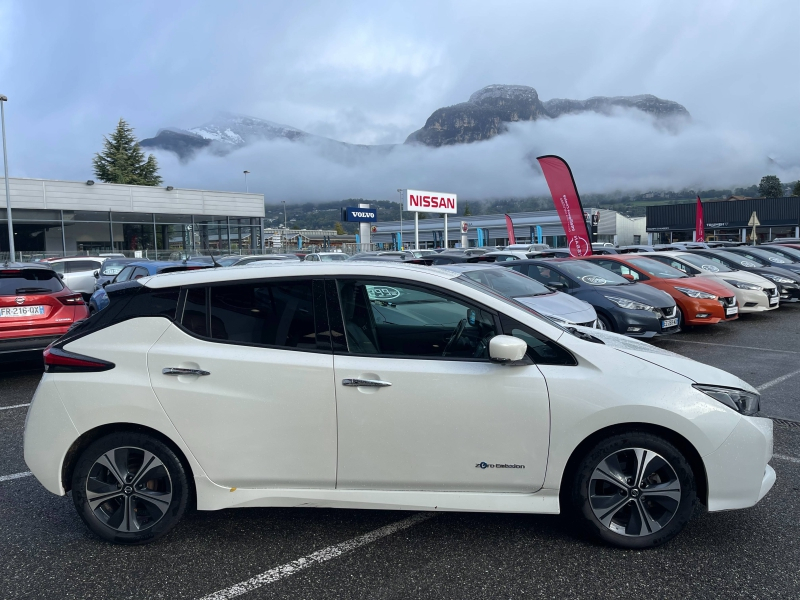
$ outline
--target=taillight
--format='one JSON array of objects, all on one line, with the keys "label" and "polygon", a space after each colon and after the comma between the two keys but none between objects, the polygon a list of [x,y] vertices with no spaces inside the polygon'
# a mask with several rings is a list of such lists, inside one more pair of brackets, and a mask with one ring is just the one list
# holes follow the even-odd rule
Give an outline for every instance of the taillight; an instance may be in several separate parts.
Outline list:
[{"label": "taillight", "polygon": [[97,372],[109,370],[114,368],[115,364],[110,362],[66,351],[59,348],[50,346],[45,350],[43,354],[45,366],[45,371],[49,373],[62,372]]},{"label": "taillight", "polygon": [[82,295],[79,293],[63,296],[58,297],[60,302],[65,305],[80,305],[85,304]]}]

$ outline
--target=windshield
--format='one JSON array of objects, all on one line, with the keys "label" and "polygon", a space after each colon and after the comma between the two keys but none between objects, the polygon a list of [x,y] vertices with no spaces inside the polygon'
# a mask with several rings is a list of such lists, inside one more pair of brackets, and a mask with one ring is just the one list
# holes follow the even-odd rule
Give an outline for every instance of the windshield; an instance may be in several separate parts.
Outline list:
[{"label": "windshield", "polygon": [[678,260],[685,262],[709,272],[719,272],[721,273],[734,272],[734,270],[726,266],[720,262],[716,262],[712,259],[701,255],[687,255],[678,256]]},{"label": "windshield", "polygon": [[745,257],[745,256],[725,251],[719,251],[713,256],[718,256],[728,262],[746,267],[761,267],[766,266],[764,262],[758,259]]},{"label": "windshield", "polygon": [[549,288],[531,278],[509,269],[495,267],[483,270],[470,270],[463,272],[463,275],[496,291],[506,297],[513,298],[543,295],[554,293]]},{"label": "windshield", "polygon": [[[565,261],[557,263],[558,268],[577,280],[590,285],[597,286],[608,286],[627,285],[631,283],[624,278],[604,268],[587,261]],[[539,265],[540,271],[545,266]]]},{"label": "windshield", "polygon": [[341,254],[324,254],[318,255],[321,261],[343,261],[348,259],[348,256],[343,253]]},{"label": "windshield", "polygon": [[777,264],[790,264],[795,261],[792,259],[765,248],[760,248],[758,249],[754,249],[748,252],[748,254],[762,260]]},{"label": "windshield", "polygon": [[795,248],[779,247],[781,248],[776,248],[762,249],[785,257],[790,258],[794,261],[799,262],[800,260],[800,250],[794,249]]},{"label": "windshield", "polygon": [[122,269],[127,263],[127,261],[107,260],[103,263],[101,274],[103,276],[114,276],[119,273]]},{"label": "windshield", "polygon": [[683,278],[689,277],[684,272],[664,264],[658,261],[647,258],[637,258],[627,261],[631,264],[653,277],[666,279]]},{"label": "windshield", "polygon": [[57,274],[53,271],[48,269],[25,269],[21,270],[13,269],[14,270],[0,271],[0,296],[23,295],[28,294],[47,293],[60,291],[64,288]]}]

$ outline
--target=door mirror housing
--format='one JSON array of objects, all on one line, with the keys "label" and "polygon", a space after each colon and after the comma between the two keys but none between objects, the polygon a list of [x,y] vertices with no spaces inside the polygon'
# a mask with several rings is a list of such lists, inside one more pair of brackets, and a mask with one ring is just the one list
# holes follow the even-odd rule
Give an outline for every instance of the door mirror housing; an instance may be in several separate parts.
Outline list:
[{"label": "door mirror housing", "polygon": [[559,281],[555,282],[550,282],[546,285],[555,290],[562,291],[567,289],[567,285],[563,282]]},{"label": "door mirror housing", "polygon": [[489,354],[490,358],[493,362],[508,363],[517,363],[525,358],[528,347],[526,342],[516,337],[504,335],[498,335],[490,339],[489,346]]},{"label": "door mirror housing", "polygon": [[629,281],[633,282],[635,281],[634,276],[628,273],[626,273],[621,276]]},{"label": "door mirror housing", "polygon": [[99,271],[95,270],[93,274],[94,278],[97,279],[99,278]]},{"label": "door mirror housing", "polygon": [[63,281],[64,279],[64,274],[62,273],[57,273],[58,278]]}]

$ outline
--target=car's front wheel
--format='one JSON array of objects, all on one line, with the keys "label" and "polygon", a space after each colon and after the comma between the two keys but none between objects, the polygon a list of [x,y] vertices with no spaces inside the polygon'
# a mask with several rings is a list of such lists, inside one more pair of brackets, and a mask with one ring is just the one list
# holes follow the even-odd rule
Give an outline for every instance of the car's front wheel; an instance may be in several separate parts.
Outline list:
[{"label": "car's front wheel", "polygon": [[90,530],[107,541],[123,544],[140,544],[154,541],[169,532],[180,520],[186,509],[190,492],[186,470],[174,452],[160,440],[145,434],[133,432],[119,432],[100,438],[83,451],[76,465],[72,480],[72,498],[78,513]]},{"label": "car's front wheel", "polygon": [[670,540],[683,529],[691,517],[697,501],[694,473],[684,455],[669,440],[645,431],[634,431],[610,436],[598,443],[585,454],[575,470],[570,497],[573,511],[589,531],[608,543],[625,548],[641,549],[658,546]]}]

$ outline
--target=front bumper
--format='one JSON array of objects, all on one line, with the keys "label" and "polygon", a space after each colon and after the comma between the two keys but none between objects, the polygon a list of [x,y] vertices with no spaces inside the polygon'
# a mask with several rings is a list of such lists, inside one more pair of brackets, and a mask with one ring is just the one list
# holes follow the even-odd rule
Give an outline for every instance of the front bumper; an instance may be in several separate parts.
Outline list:
[{"label": "front bumper", "polygon": [[[676,298],[683,314],[684,322],[689,325],[697,325],[716,324],[722,321],[728,321],[738,319],[738,313],[731,315],[726,314],[726,307],[717,300],[692,298],[688,296],[684,298]],[[697,317],[702,314],[709,315],[705,317]]]},{"label": "front bumper", "polygon": [[775,472],[769,464],[773,453],[773,425],[770,419],[755,417],[742,417],[737,425],[722,445],[715,451],[703,457],[708,484],[708,508],[709,512],[745,508],[753,506],[767,494],[775,482]]},{"label": "front bumper", "polygon": [[740,313],[754,313],[767,311],[777,309],[779,305],[779,297],[777,293],[774,294],[775,301],[770,304],[770,298],[765,291],[759,290],[752,290],[735,288],[735,293],[738,304],[740,308]]}]

